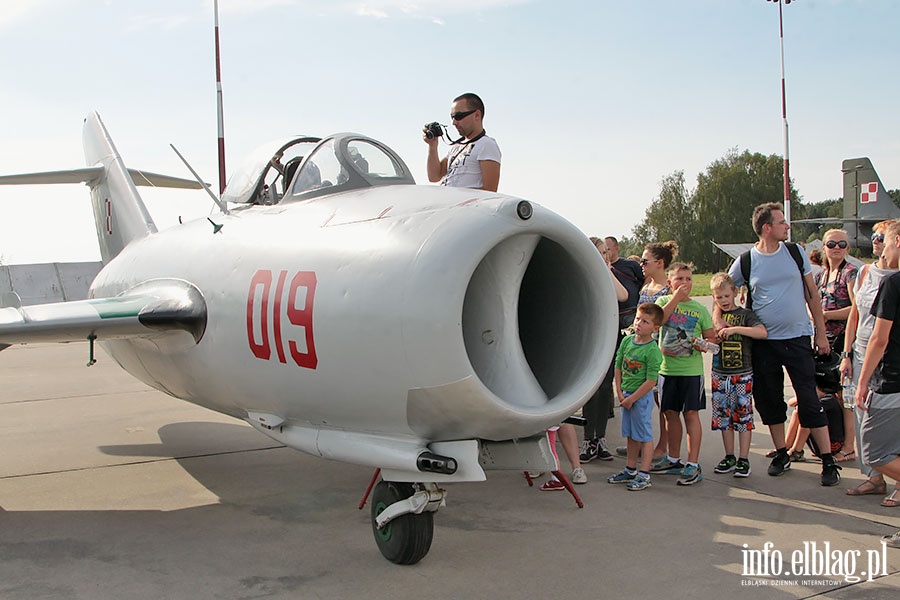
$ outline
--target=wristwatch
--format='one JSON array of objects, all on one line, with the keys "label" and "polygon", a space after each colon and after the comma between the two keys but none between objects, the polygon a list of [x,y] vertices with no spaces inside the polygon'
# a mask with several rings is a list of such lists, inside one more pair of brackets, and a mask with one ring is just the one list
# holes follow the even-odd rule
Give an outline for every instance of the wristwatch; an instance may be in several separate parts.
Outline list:
[{"label": "wristwatch", "polygon": [[852,357],[852,352],[844,351],[843,353],[842,351],[840,357],[843,359]]}]

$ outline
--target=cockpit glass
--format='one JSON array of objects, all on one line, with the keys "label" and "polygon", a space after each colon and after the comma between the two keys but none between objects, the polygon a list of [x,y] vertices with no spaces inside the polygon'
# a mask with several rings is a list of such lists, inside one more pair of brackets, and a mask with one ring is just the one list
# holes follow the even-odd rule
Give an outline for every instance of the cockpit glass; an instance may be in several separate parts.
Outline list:
[{"label": "cockpit glass", "polygon": [[390,150],[373,140],[354,134],[338,134],[320,142],[303,160],[292,179],[289,187],[291,200],[302,200],[357,189],[372,187],[415,183],[401,159]]},{"label": "cockpit glass", "polygon": [[354,140],[348,143],[348,152],[354,164],[362,174],[368,178],[387,178],[400,177],[403,173],[401,167],[386,153],[382,149],[364,140]]},{"label": "cockpit glass", "polygon": [[291,191],[293,195],[300,194],[333,186],[338,182],[341,171],[341,166],[334,152],[334,140],[329,140],[318,147],[315,152],[308,157],[301,167],[295,178]]}]

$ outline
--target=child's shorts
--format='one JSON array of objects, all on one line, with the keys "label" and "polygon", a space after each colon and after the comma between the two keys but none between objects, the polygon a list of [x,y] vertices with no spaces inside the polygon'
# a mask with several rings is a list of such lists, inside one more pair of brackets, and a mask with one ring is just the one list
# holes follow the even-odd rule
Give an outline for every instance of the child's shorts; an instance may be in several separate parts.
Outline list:
[{"label": "child's shorts", "polygon": [[[654,394],[652,390],[638,399],[634,403],[629,409],[622,408],[622,422],[621,429],[623,437],[632,439],[638,442],[653,442],[653,436],[652,419],[654,403]],[[627,398],[631,395],[629,392],[623,392]]]},{"label": "child's shorts", "polygon": [[752,400],[752,391],[753,375],[751,371],[747,373],[731,375],[712,373],[711,383],[712,395],[712,430],[733,430],[737,432],[753,431],[754,427]]},{"label": "child's shorts", "polygon": [[660,411],[672,410],[677,412],[698,411],[706,408],[706,399],[703,375],[660,375]]}]

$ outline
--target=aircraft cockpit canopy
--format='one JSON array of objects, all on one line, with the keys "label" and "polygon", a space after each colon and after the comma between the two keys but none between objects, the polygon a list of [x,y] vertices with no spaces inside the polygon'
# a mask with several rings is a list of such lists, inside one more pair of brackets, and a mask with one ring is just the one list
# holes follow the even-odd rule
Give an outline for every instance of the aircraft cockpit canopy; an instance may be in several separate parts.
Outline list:
[{"label": "aircraft cockpit canopy", "polygon": [[304,136],[268,143],[255,150],[229,180],[222,199],[228,202],[260,204],[266,205],[304,200],[324,195],[376,186],[416,184],[409,169],[396,153],[386,146],[370,138],[352,133],[341,133],[322,139]]}]

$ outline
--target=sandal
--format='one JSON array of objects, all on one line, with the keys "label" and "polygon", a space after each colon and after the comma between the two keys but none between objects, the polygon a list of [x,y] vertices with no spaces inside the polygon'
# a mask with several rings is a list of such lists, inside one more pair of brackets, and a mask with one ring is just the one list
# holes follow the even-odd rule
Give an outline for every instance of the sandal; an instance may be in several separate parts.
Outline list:
[{"label": "sandal", "polygon": [[839,463],[855,461],[857,457],[854,449],[848,453],[843,451],[838,452],[835,458],[835,462]]},{"label": "sandal", "polygon": [[854,488],[848,489],[846,490],[846,494],[851,496],[880,495],[886,493],[886,482],[882,481],[879,486],[875,484],[870,480],[868,479]]},{"label": "sandal", "polygon": [[881,506],[886,507],[895,507],[900,506],[900,489],[895,487],[891,494],[885,497],[881,502]]}]

